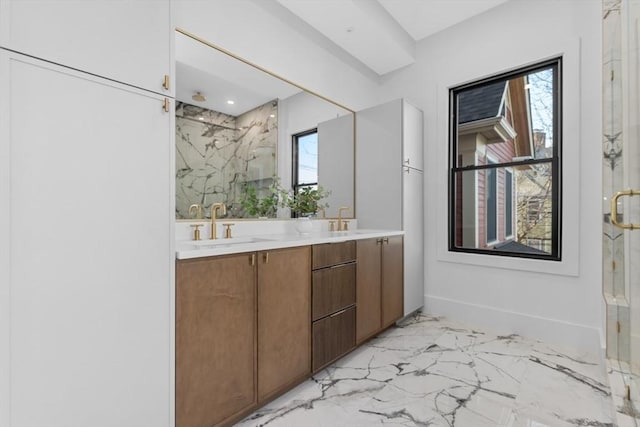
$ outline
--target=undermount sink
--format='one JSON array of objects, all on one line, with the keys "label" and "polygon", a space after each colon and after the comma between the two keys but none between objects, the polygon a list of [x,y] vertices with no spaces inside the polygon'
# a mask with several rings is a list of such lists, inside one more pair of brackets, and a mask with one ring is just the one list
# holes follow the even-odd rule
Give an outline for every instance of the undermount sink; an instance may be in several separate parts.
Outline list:
[{"label": "undermount sink", "polygon": [[274,239],[251,237],[239,237],[235,238],[222,238],[214,240],[208,240],[190,241],[189,244],[194,245],[200,248],[211,248],[228,246],[240,244],[255,243],[260,242],[271,241]]}]

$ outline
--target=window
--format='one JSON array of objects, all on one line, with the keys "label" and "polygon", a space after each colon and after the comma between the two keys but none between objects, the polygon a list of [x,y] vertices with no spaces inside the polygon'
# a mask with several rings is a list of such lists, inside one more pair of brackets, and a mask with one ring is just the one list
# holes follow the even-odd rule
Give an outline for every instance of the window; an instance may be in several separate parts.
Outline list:
[{"label": "window", "polygon": [[449,242],[450,251],[555,260],[561,260],[560,228],[561,148],[561,57],[506,73],[450,89]]},{"label": "window", "polygon": [[317,188],[318,180],[318,134],[317,129],[312,129],[307,131],[293,135],[293,156],[292,163],[293,167],[292,176],[292,187],[295,195],[303,188],[308,187]]}]

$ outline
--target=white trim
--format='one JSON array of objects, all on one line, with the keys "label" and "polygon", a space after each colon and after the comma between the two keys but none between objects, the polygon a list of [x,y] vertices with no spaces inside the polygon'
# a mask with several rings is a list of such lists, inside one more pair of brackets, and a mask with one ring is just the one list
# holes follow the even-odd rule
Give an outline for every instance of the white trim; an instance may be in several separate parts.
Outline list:
[{"label": "white trim", "polygon": [[593,327],[545,317],[530,315],[494,307],[478,304],[474,304],[457,300],[426,294],[424,312],[430,315],[443,316],[463,322],[467,322],[475,326],[489,328],[498,333],[510,334],[514,333],[530,338],[541,340],[547,343],[580,350],[594,354],[600,354],[602,345],[601,340],[601,330]]},{"label": "white trim", "polygon": [[[9,78],[11,66],[11,53],[0,48],[0,91],[1,95],[0,100],[0,344],[0,426],[11,426],[11,294],[11,222],[10,195],[11,185],[10,181],[11,173],[11,124],[11,87]],[[0,6],[6,4],[6,2],[0,2]]]}]

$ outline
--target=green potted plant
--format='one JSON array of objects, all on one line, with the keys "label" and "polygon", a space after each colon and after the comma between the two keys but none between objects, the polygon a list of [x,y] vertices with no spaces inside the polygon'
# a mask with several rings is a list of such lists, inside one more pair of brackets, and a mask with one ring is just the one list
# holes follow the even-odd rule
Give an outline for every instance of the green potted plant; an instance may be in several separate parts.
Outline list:
[{"label": "green potted plant", "polygon": [[329,207],[328,203],[321,203],[321,200],[327,197],[331,191],[325,191],[321,185],[316,188],[310,187],[305,187],[301,189],[294,195],[285,198],[285,203],[294,213],[297,218],[296,228],[300,234],[309,234],[312,228],[312,224],[310,220],[310,216],[315,215],[320,207],[324,209]]},{"label": "green potted plant", "polygon": [[280,186],[278,177],[274,177],[272,182],[266,190],[266,195],[260,197],[258,189],[255,186],[245,182],[244,185],[244,196],[241,202],[246,214],[253,217],[263,218],[270,217],[275,217],[278,207],[284,207],[286,198],[285,193]]},{"label": "green potted plant", "polygon": [[331,191],[325,191],[321,185],[316,188],[310,187],[301,188],[297,193],[292,196],[289,196],[285,202],[286,205],[295,213],[297,217],[307,217],[316,214],[319,208],[325,209],[329,206],[328,203],[321,203],[321,199],[327,198]]}]

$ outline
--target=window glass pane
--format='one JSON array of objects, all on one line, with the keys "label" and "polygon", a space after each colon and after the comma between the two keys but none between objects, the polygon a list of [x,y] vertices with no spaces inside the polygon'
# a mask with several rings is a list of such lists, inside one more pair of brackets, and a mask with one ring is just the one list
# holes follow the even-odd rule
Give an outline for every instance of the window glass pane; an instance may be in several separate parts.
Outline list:
[{"label": "window glass pane", "polygon": [[486,169],[458,171],[454,175],[455,200],[453,207],[455,215],[454,243],[455,247],[526,254],[551,255],[553,246],[552,239],[552,187],[551,162],[507,168],[498,166]]},{"label": "window glass pane", "polygon": [[301,184],[318,183],[318,145],[317,132],[297,137],[298,151],[298,184],[303,185]]},{"label": "window glass pane", "polygon": [[[504,163],[528,159],[544,159],[551,158],[553,154],[554,122],[554,69],[549,67],[513,78],[496,81],[461,90],[457,94],[457,151],[462,157],[462,162],[459,166],[469,166],[484,164],[481,160],[487,155],[497,159],[497,163]],[[476,156],[479,146],[483,147],[480,157]]]},{"label": "window glass pane", "polygon": [[505,236],[509,237],[513,235],[513,173],[509,170],[505,170],[505,198],[504,202],[505,220]]},{"label": "window glass pane", "polygon": [[497,169],[487,169],[485,172],[485,192],[486,196],[485,207],[486,216],[485,214],[486,228],[486,240],[487,244],[496,241],[497,237],[497,229],[498,211],[497,200],[498,192]]}]

